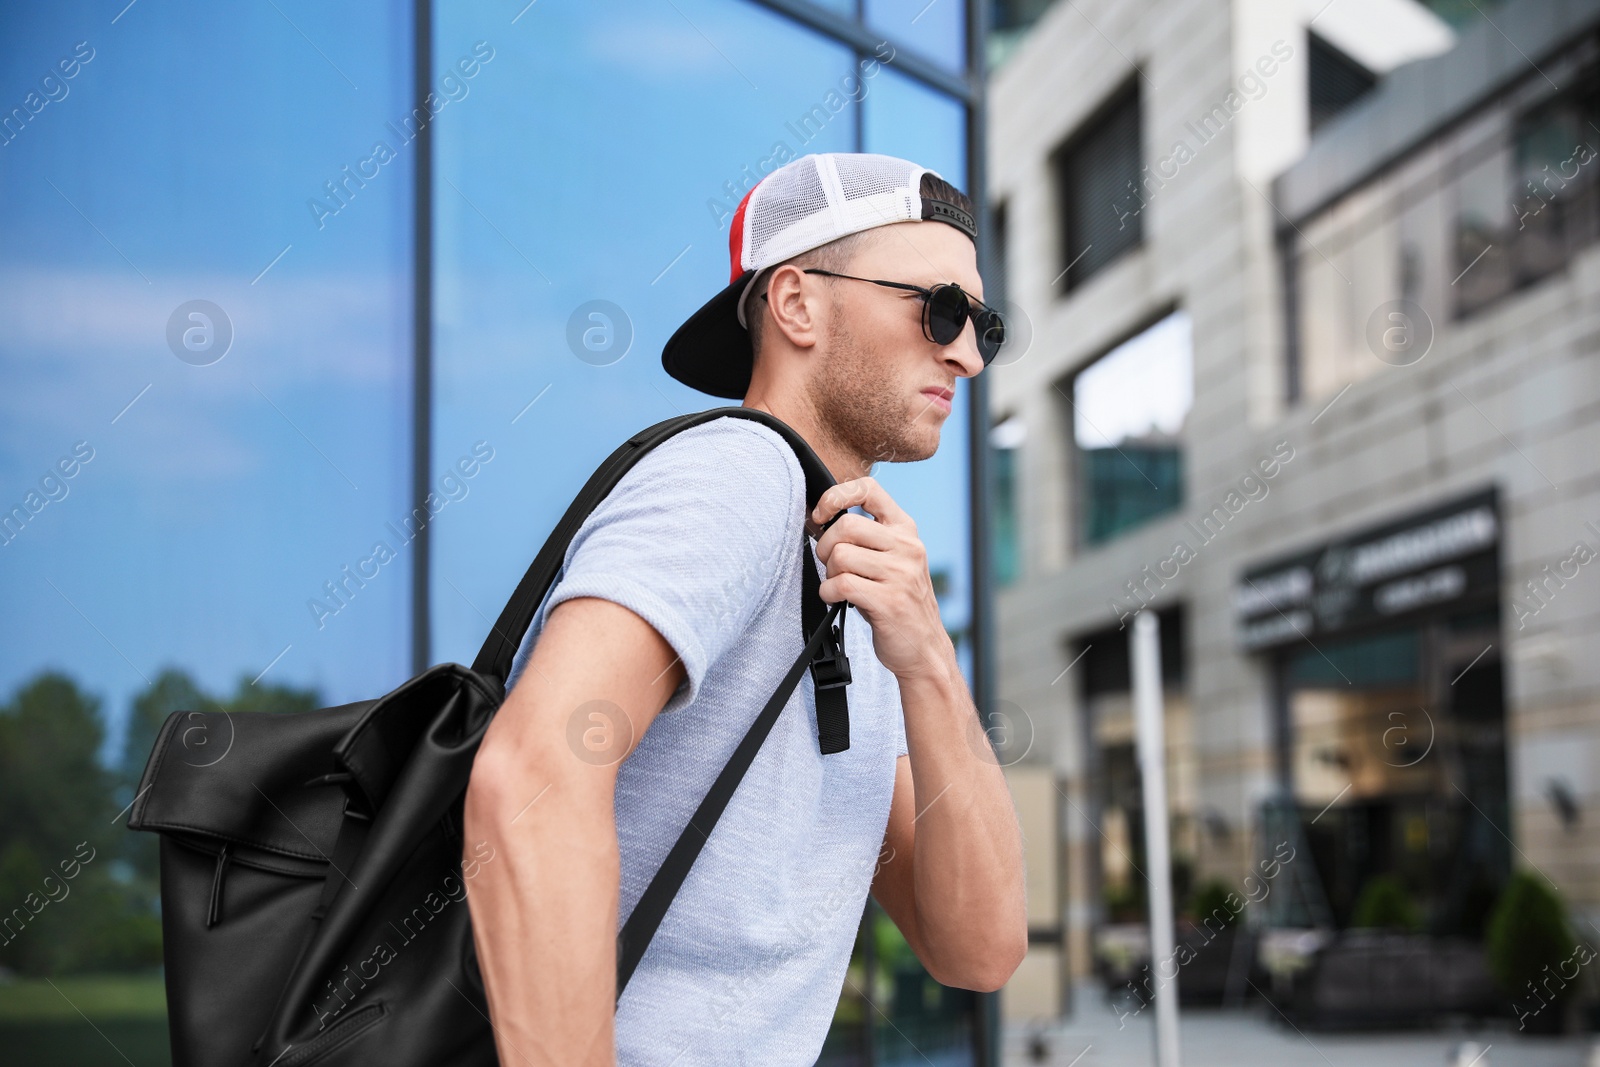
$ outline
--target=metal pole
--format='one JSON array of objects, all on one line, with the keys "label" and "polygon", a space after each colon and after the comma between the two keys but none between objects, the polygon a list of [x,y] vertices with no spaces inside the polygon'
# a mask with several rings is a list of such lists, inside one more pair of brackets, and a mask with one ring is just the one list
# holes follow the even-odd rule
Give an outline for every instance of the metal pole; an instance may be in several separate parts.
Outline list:
[{"label": "metal pole", "polygon": [[[431,120],[420,125],[414,145],[413,278],[413,338],[411,496],[414,513],[425,517],[412,544],[411,579],[411,673],[419,673],[431,666],[431,523],[426,502],[431,490],[432,405],[433,235],[433,144]],[[432,90],[433,0],[415,0],[413,8],[413,96],[419,108]]]},{"label": "metal pole", "polygon": [[[1169,824],[1165,778],[1163,704],[1158,620],[1152,611],[1142,611],[1135,617],[1131,653],[1138,755],[1141,774],[1145,825],[1152,977],[1151,987],[1156,1009],[1156,1055],[1158,1067],[1179,1067],[1177,988],[1169,844]],[[1170,980],[1164,972],[1171,969]]]},{"label": "metal pole", "polygon": [[[992,562],[989,389],[988,375],[980,374],[969,380],[969,432],[970,536],[972,587],[970,624],[972,692],[982,725],[987,728],[996,693],[995,623]],[[997,245],[991,231],[994,219],[988,193],[987,168],[986,78],[987,58],[986,32],[989,5],[979,0],[965,0],[966,45],[966,82],[971,91],[966,103],[967,193],[977,207],[980,218],[977,245],[977,261],[991,283],[1004,265],[992,261]],[[1002,1056],[1002,1023],[999,992],[976,994],[977,1014],[974,1031],[978,1067],[1000,1067]]]}]

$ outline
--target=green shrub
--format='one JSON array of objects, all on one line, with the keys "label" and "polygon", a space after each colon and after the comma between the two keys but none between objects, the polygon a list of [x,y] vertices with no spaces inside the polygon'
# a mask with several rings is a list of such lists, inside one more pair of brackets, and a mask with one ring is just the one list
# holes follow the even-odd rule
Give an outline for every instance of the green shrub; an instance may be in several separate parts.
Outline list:
[{"label": "green shrub", "polygon": [[1391,875],[1378,875],[1369,879],[1359,894],[1352,912],[1351,926],[1359,928],[1372,928],[1413,932],[1421,928],[1420,916],[1411,895],[1399,879]]},{"label": "green shrub", "polygon": [[1108,920],[1114,923],[1140,922],[1147,920],[1148,914],[1143,880],[1136,878],[1125,884],[1105,886],[1104,899]]},{"label": "green shrub", "polygon": [[1193,898],[1193,917],[1196,924],[1205,925],[1209,922],[1210,928],[1215,929],[1224,928],[1232,924],[1237,917],[1235,911],[1227,905],[1227,899],[1231,891],[1225,883],[1219,880],[1211,880],[1200,886]]},{"label": "green shrub", "polygon": [[1486,930],[1486,947],[1490,971],[1506,993],[1516,998],[1530,995],[1530,983],[1542,998],[1562,1000],[1577,990],[1574,982],[1564,980],[1558,973],[1565,964],[1569,972],[1577,945],[1566,919],[1563,904],[1554,890],[1539,877],[1526,871],[1513,874],[1490,916]]}]

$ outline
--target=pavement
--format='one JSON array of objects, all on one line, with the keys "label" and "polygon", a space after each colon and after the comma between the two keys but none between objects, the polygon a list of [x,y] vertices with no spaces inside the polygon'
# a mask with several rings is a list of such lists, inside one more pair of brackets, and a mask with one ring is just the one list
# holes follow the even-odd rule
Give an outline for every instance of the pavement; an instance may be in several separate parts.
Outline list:
[{"label": "pavement", "polygon": [[[1600,1034],[1534,1038],[1517,1033],[1514,1021],[1490,1021],[1474,1029],[1337,1033],[1297,1030],[1263,1003],[1243,1010],[1195,1009],[1179,1013],[1180,1063],[1187,1067],[1465,1067],[1600,1067]],[[1119,1019],[1097,986],[1087,985],[1076,990],[1073,1015],[1052,1022],[1007,1025],[1003,1042],[1002,1067],[1155,1067],[1153,1008]],[[1046,1054],[1037,1058],[1030,1048],[1035,1033],[1042,1039]]]}]

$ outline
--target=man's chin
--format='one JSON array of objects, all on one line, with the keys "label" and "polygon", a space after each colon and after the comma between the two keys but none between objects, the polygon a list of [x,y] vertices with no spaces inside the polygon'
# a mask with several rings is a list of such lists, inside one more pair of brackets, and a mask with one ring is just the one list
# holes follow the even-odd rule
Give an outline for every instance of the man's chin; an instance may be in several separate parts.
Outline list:
[{"label": "man's chin", "polygon": [[890,462],[915,462],[931,458],[939,447],[943,418],[931,421],[926,414],[912,423],[895,454],[885,458]]}]

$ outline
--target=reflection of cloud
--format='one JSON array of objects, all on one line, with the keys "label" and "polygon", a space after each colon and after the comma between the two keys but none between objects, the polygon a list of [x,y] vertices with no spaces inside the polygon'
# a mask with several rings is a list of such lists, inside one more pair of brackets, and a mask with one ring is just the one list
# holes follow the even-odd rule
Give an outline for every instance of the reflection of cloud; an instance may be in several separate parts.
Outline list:
[{"label": "reflection of cloud", "polygon": [[[120,274],[29,267],[0,270],[0,311],[8,324],[0,352],[13,369],[27,362],[50,364],[53,373],[77,355],[98,361],[111,354],[122,360],[134,352],[170,358],[164,337],[168,315],[181,303],[199,297],[214,300],[228,313],[236,328],[236,346],[247,345],[256,353],[270,353],[270,363],[279,381],[376,383],[393,380],[397,369],[393,351],[371,342],[384,339],[392,322],[409,322],[409,282],[402,276],[387,277],[354,273],[297,278],[289,274],[252,288],[249,276],[157,276],[153,286]],[[97,377],[104,377],[104,364],[96,362]]]},{"label": "reflection of cloud", "polygon": [[[131,414],[116,425],[116,449],[138,457],[136,478],[148,487],[154,481],[164,481],[186,490],[199,481],[218,482],[240,480],[258,475],[267,467],[268,445],[244,438],[234,411],[188,411],[181,421],[160,416],[135,420]],[[101,432],[101,442],[109,440],[109,433]],[[139,404],[153,400],[147,394]]]},{"label": "reflection of cloud", "polygon": [[[410,365],[409,294],[405,278],[356,274],[303,278],[286,275],[254,288],[243,276],[157,277],[153,285],[113,273],[15,268],[0,271],[0,312],[8,326],[0,342],[0,364],[9,386],[0,396],[0,461],[28,466],[81,438],[99,447],[114,435],[137,460],[141,473],[155,478],[230,478],[259,471],[266,457],[259,387],[322,447],[331,448],[354,428],[402,419]],[[176,358],[166,344],[166,321],[176,306],[199,295],[216,301],[233,321],[236,341],[226,357],[210,367],[192,367]]]}]

